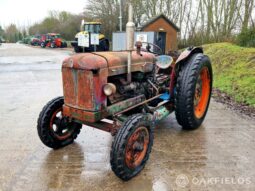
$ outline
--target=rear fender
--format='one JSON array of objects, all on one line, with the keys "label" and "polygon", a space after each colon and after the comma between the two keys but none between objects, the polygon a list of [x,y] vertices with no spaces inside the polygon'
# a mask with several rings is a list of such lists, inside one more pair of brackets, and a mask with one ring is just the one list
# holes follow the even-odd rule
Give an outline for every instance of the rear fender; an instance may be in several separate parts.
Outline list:
[{"label": "rear fender", "polygon": [[190,47],[181,53],[181,54],[176,61],[176,65],[175,63],[174,68],[171,73],[171,77],[170,90],[170,94],[173,95],[178,75],[180,68],[181,65],[185,64],[186,61],[190,59],[191,56],[198,53],[202,53],[203,55],[203,49],[200,47]]},{"label": "rear fender", "polygon": [[178,72],[180,65],[182,65],[186,61],[193,55],[197,53],[203,53],[203,51],[202,47],[191,47],[187,49],[181,53],[181,54],[176,61],[175,69],[177,69],[174,71]]}]

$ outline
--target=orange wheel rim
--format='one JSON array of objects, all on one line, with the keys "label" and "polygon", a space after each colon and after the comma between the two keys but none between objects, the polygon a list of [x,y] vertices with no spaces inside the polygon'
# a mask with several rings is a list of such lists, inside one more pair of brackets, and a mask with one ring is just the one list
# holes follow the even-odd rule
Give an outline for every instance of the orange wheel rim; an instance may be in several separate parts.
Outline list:
[{"label": "orange wheel rim", "polygon": [[200,118],[203,117],[207,107],[209,98],[210,96],[210,88],[211,90],[210,83],[210,75],[207,67],[204,67],[200,72],[200,74],[197,81],[196,86],[194,100],[194,111],[196,118]]},{"label": "orange wheel rim", "polygon": [[139,166],[142,162],[147,152],[149,141],[149,133],[147,128],[143,126],[135,130],[135,132],[129,137],[126,148],[125,155],[125,161],[128,168],[133,169]]}]

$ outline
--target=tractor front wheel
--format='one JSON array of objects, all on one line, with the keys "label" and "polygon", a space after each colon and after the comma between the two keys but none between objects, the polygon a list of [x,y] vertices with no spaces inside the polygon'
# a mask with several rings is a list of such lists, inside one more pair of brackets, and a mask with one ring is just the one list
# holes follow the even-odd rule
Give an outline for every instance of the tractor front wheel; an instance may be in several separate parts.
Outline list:
[{"label": "tractor front wheel", "polygon": [[210,101],[212,88],[212,79],[213,81],[212,72],[212,68],[211,63],[208,57],[201,53],[197,53],[192,56],[182,67],[181,65],[180,71],[178,75],[177,80],[175,99],[175,108],[176,106],[175,112],[178,123],[184,128],[182,129],[190,130],[198,128],[202,123],[206,115]]},{"label": "tractor front wheel", "polygon": [[51,48],[56,48],[56,46],[54,42],[51,42],[50,45]]},{"label": "tractor front wheel", "polygon": [[110,161],[112,169],[117,176],[122,180],[126,181],[137,175],[140,171],[144,168],[145,164],[149,157],[153,143],[153,136],[152,127],[149,121],[145,119],[143,115],[139,114],[136,114],[127,119],[116,135],[113,142],[110,157]]},{"label": "tractor front wheel", "polygon": [[64,103],[64,101],[63,97],[57,97],[46,104],[42,110],[40,114],[38,119],[37,126],[38,134],[42,142],[48,147],[56,149],[67,145],[71,143],[73,143],[74,139],[76,139],[79,133],[82,126],[83,125],[72,121],[71,122],[66,118],[62,115],[62,107]]},{"label": "tractor front wheel", "polygon": [[46,47],[46,43],[44,42],[43,42],[40,44],[41,48],[45,48]]}]

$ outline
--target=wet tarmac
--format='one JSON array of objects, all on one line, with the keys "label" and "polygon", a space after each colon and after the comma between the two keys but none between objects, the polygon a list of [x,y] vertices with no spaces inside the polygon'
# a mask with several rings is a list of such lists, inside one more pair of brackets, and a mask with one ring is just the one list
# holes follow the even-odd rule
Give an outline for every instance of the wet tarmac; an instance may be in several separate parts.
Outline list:
[{"label": "wet tarmac", "polygon": [[46,102],[57,96],[62,95],[61,68],[61,61],[72,52],[68,51],[33,48],[16,44],[1,44],[0,49],[0,191],[19,190],[29,191],[84,190],[94,191],[101,190],[143,191],[188,190],[250,190],[255,191],[255,122],[250,119],[242,117],[226,108],[221,104],[212,101],[206,119],[201,127],[194,131],[183,131],[177,123],[173,114],[159,124],[155,133],[154,145],[149,160],[144,169],[138,176],[127,182],[123,182],[115,176],[110,167],[109,158],[112,136],[105,132],[85,126],[75,143],[62,149],[56,150],[49,149],[41,143],[37,135],[36,125],[38,114]]}]

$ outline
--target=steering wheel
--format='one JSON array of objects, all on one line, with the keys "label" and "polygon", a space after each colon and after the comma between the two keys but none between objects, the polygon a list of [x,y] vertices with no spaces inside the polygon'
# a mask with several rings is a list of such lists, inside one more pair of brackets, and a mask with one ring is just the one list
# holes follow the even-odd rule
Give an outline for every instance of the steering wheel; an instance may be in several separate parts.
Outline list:
[{"label": "steering wheel", "polygon": [[[157,55],[162,55],[163,53],[161,48],[157,45],[152,43],[146,42],[141,42],[142,44],[146,44],[146,51]],[[152,50],[150,49],[153,48]]]}]

